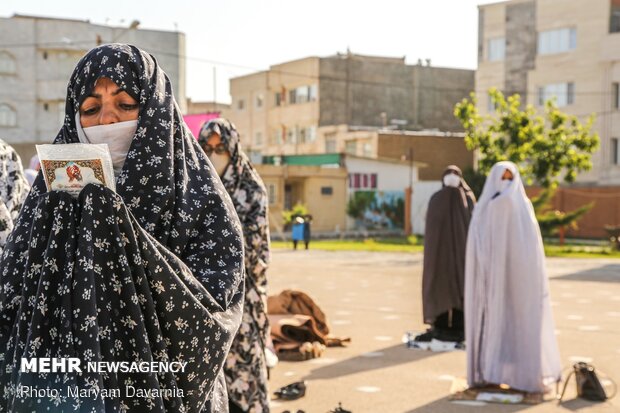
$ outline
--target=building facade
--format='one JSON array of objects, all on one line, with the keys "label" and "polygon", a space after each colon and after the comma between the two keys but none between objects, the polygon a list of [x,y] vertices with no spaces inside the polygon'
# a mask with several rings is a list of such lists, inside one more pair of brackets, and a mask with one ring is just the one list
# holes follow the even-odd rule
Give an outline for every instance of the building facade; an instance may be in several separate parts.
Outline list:
[{"label": "building facade", "polygon": [[347,230],[379,230],[402,231],[411,218],[410,209],[411,201],[407,188],[418,183],[419,170],[427,165],[419,162],[411,162],[388,158],[370,158],[344,154],[299,155],[267,156],[263,158],[264,163],[256,166],[265,183],[269,195],[271,227],[274,231],[283,231],[282,211],[292,209],[297,202],[305,205],[313,216],[313,226],[318,232],[337,233]]},{"label": "building facade", "polygon": [[[474,71],[432,67],[428,64],[407,65],[404,58],[374,57],[347,53],[328,57],[310,57],[271,66],[269,70],[231,79],[232,106],[227,115],[238,127],[246,148],[263,155],[283,155],[331,153],[341,151],[342,141],[340,131],[350,132],[350,127],[358,127],[362,136],[364,128],[436,129],[457,132],[461,127],[453,115],[453,106],[474,89]],[[361,146],[359,155],[367,155],[372,152],[368,147]]]},{"label": "building facade", "polygon": [[476,73],[476,87],[479,109],[483,114],[493,110],[487,94],[488,88],[495,87],[507,93],[520,93],[524,102],[542,108],[545,100],[554,97],[562,110],[585,120],[591,114],[597,115],[594,128],[601,138],[601,148],[593,157],[593,170],[578,176],[578,182],[583,184],[612,185],[620,184],[620,0],[512,0],[507,2],[479,6],[479,20],[478,69]]},{"label": "building facade", "polygon": [[255,165],[266,187],[269,198],[269,220],[271,233],[281,238],[287,238],[288,234],[283,221],[283,211],[291,209],[294,205],[299,203],[305,205],[312,216],[312,231],[320,233],[336,233],[345,230],[347,224],[345,207],[347,198],[347,173],[345,167],[330,167],[326,168],[319,165],[260,165]]},{"label": "building facade", "polygon": [[0,18],[0,98],[0,138],[14,146],[25,162],[35,153],[34,144],[51,142],[58,132],[64,120],[64,108],[68,81],[78,60],[90,49],[100,44],[118,42],[133,44],[153,54],[172,82],[176,99],[182,111],[185,111],[186,102],[185,53],[185,38],[184,33],[137,29],[139,22],[135,21],[128,27],[116,27],[92,24],[88,21],[14,15],[9,18]]}]

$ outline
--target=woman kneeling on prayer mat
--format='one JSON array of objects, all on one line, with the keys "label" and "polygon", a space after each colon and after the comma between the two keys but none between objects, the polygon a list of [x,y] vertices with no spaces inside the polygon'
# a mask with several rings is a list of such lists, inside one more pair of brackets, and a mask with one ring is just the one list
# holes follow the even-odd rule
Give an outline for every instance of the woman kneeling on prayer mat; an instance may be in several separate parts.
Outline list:
[{"label": "woman kneeling on prayer mat", "polygon": [[[168,78],[152,56],[131,45],[113,44],[95,48],[79,61],[68,83],[65,121],[53,144],[108,144],[116,177],[116,193],[103,185],[87,184],[76,199],[66,192],[48,191],[41,172],[37,177],[3,253],[0,264],[0,412],[227,412],[228,406],[222,368],[242,315],[244,267],[242,231],[233,206],[220,180],[183,121]],[[20,371],[22,358],[29,360],[48,358],[79,360],[81,372],[70,369],[48,372]],[[109,365],[126,361],[128,368],[110,372]],[[160,367],[136,371],[133,367],[151,364]],[[37,389],[33,396],[24,397],[24,391]],[[40,395],[45,390],[51,397]]]},{"label": "woman kneeling on prayer mat", "polygon": [[495,164],[486,180],[482,194],[474,210],[467,241],[465,281],[465,313],[468,383],[469,388],[502,386],[528,393],[546,393],[561,377],[561,366],[550,301],[548,281],[545,266],[545,257],[541,235],[531,202],[527,198],[517,166],[509,161]]}]

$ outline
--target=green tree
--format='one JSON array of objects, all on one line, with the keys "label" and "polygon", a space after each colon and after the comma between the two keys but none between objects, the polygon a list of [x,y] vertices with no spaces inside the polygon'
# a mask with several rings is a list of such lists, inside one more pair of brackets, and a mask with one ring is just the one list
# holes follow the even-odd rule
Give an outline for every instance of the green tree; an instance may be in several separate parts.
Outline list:
[{"label": "green tree", "polygon": [[304,204],[300,203],[296,203],[290,210],[286,210],[282,211],[283,222],[286,227],[291,224],[293,219],[298,216],[303,216],[309,214],[308,208]]},{"label": "green tree", "polygon": [[564,113],[557,106],[554,99],[546,101],[542,116],[531,104],[522,108],[520,97],[517,93],[506,98],[498,89],[491,89],[488,94],[495,109],[493,113],[487,116],[481,115],[477,108],[475,95],[464,99],[455,106],[454,113],[465,129],[465,141],[468,149],[477,152],[477,167],[475,172],[468,171],[467,175],[473,182],[472,188],[478,197],[484,181],[480,176],[486,176],[495,163],[506,160],[513,161],[518,167],[526,185],[536,184],[542,186],[543,190],[539,197],[533,201],[541,229],[548,234],[563,226],[572,225],[594,205],[590,204],[571,212],[549,211],[549,202],[560,180],[569,183],[574,182],[578,173],[592,169],[591,155],[599,148],[599,136],[591,130],[595,119],[593,114],[583,123],[575,116]]},{"label": "green tree", "polygon": [[362,219],[364,214],[367,209],[369,209],[375,199],[375,195],[374,191],[357,191],[352,194],[349,200],[346,207],[346,212],[351,218],[356,219]]}]

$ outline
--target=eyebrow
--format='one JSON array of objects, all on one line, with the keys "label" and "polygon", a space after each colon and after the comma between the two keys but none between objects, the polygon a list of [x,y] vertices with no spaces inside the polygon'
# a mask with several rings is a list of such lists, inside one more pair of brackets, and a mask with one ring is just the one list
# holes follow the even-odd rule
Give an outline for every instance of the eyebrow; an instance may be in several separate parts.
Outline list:
[{"label": "eyebrow", "polygon": [[[113,95],[111,96],[115,96],[122,92],[124,92],[124,90],[120,88],[119,88],[111,94]],[[100,98],[101,98],[101,94],[95,93],[94,92],[90,94],[89,97]]]}]

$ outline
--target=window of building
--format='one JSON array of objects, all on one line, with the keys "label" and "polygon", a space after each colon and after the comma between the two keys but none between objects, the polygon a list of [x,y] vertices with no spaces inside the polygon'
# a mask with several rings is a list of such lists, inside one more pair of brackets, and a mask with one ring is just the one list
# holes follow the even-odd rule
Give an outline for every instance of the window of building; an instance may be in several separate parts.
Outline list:
[{"label": "window of building", "polygon": [[611,138],[611,161],[612,165],[618,165],[620,160],[620,156],[619,151],[620,150],[619,139],[617,138]]},{"label": "window of building", "polygon": [[487,96],[487,111],[491,113],[494,112],[495,112],[496,108],[496,101],[495,103],[491,95]]},{"label": "window of building", "polygon": [[[296,88],[289,91],[288,95],[290,104],[302,104],[308,102],[316,101],[318,97],[318,89],[317,85],[312,85],[308,86],[301,86]],[[277,103],[282,100],[282,94],[276,94],[276,107],[282,105]]]},{"label": "window of building", "polygon": [[263,96],[264,95],[260,94],[255,97],[255,104],[256,108],[262,108],[263,106]]},{"label": "window of building", "polygon": [[540,32],[538,36],[538,53],[542,55],[567,52],[576,48],[576,28],[563,28],[561,29],[551,30]]},{"label": "window of building", "polygon": [[302,143],[310,143],[315,141],[316,137],[316,127],[312,126],[308,126],[310,127],[304,127],[299,129],[299,142]]},{"label": "window of building", "polygon": [[545,102],[550,99],[555,99],[557,106],[561,107],[573,104],[574,102],[574,83],[570,82],[566,83],[549,84],[538,88],[538,103],[540,106],[544,106]]},{"label": "window of building", "polygon": [[0,74],[16,74],[16,62],[12,55],[6,52],[2,51],[0,54]]},{"label": "window of building", "polygon": [[309,96],[309,87],[307,86],[302,86],[295,89],[295,97],[296,99],[295,103],[304,103],[308,102]]},{"label": "window of building", "polygon": [[274,130],[272,136],[272,143],[277,145],[281,145],[283,143],[284,139],[284,129],[276,129],[278,130]]},{"label": "window of building", "polygon": [[488,39],[487,60],[490,61],[499,61],[504,60],[505,56],[505,38],[500,38]]},{"label": "window of building", "polygon": [[0,104],[0,126],[5,127],[13,127],[17,125],[17,115],[15,110],[10,106],[6,104]]},{"label": "window of building", "polygon": [[348,140],[345,144],[345,152],[352,155],[356,155],[357,151],[357,142],[353,140],[349,141]]},{"label": "window of building", "polygon": [[620,83],[616,82],[615,82],[613,83],[612,84],[612,97],[613,101],[612,102],[613,106],[616,110],[620,108]]},{"label": "window of building", "polygon": [[367,142],[363,144],[363,156],[370,157],[372,156],[372,144]]},{"label": "window of building", "polygon": [[377,189],[378,180],[376,173],[372,173],[368,174],[364,173],[354,173],[348,175],[349,183],[349,188],[356,189]]},{"label": "window of building", "polygon": [[326,137],[325,144],[325,153],[336,153],[337,151],[337,143],[335,138],[333,137]]},{"label": "window of building", "polygon": [[308,142],[314,142],[316,139],[316,127],[314,126],[310,126],[307,128],[306,137]]},{"label": "window of building", "polygon": [[243,99],[239,99],[237,102],[237,109],[239,110],[243,110],[245,106],[245,103]]},{"label": "window of building", "polygon": [[280,92],[276,92],[278,93],[275,93],[275,106],[281,106],[282,104],[282,94]]},{"label": "window of building", "polygon": [[323,186],[325,187],[321,187],[321,195],[332,195],[333,193],[333,187],[329,186]]},{"label": "window of building", "polygon": [[317,85],[312,85],[308,87],[308,101],[316,101],[318,97],[318,89]]},{"label": "window of building", "polygon": [[620,32],[620,0],[610,0],[610,27],[609,29],[610,33],[615,33]]},{"label": "window of building", "polygon": [[256,132],[255,135],[255,145],[260,146],[263,144],[263,140],[262,133],[260,132]]},{"label": "window of building", "polygon": [[270,183],[267,186],[268,199],[269,205],[272,205],[276,203],[277,199],[277,188],[276,184]]},{"label": "window of building", "polygon": [[292,128],[288,128],[286,132],[286,143],[290,143],[293,144],[297,143],[297,133],[296,128],[290,127]]}]

